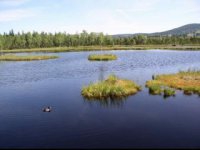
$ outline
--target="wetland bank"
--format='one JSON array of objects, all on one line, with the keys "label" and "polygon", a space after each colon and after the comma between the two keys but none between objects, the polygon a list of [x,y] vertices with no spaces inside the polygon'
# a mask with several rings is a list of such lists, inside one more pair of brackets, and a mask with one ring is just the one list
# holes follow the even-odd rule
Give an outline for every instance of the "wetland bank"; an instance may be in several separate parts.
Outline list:
[{"label": "wetland bank", "polygon": [[59,57],[57,56],[52,56],[54,55],[49,56],[45,55],[47,56],[43,55],[27,55],[23,56],[10,54],[11,55],[5,54],[7,55],[0,55],[0,61],[31,61],[42,60],[55,59]]}]

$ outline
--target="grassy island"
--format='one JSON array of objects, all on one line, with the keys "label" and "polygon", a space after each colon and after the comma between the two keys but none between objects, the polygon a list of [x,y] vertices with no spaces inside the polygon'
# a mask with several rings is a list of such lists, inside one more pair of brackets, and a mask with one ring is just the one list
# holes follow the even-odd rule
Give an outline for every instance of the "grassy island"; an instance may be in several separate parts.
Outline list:
[{"label": "grassy island", "polygon": [[137,92],[141,90],[141,87],[137,85],[137,84],[130,80],[122,79],[120,79],[114,75],[110,75],[106,80],[100,82],[94,83],[91,84],[82,88],[82,94],[85,98],[90,99],[106,99],[111,98],[109,99],[117,98],[121,98],[126,97],[130,95],[136,94]]},{"label": "grassy island", "polygon": [[113,54],[93,54],[88,56],[88,60],[93,61],[103,61],[116,60],[117,58],[117,56]]},{"label": "grassy island", "polygon": [[31,56],[30,55],[26,56],[10,55],[0,55],[0,61],[29,61],[40,60],[55,59],[59,57],[57,56],[43,56],[39,55]]},{"label": "grassy island", "polygon": [[200,95],[200,71],[190,70],[186,71],[181,71],[175,74],[159,75],[155,76],[154,79],[146,82],[146,87],[148,87],[151,94],[156,95],[164,93],[164,96],[170,96],[175,95],[175,89],[184,91],[184,94],[190,95],[192,94],[196,94]]}]

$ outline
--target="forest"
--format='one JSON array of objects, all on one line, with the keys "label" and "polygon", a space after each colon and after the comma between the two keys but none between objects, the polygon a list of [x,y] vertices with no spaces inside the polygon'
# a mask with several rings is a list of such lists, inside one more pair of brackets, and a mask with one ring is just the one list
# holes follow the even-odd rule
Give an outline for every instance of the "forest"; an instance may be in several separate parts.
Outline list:
[{"label": "forest", "polygon": [[9,33],[0,34],[0,48],[1,50],[16,49],[39,48],[62,47],[66,47],[89,46],[93,46],[98,45],[107,46],[112,45],[110,46],[119,45],[193,45],[200,44],[200,38],[198,37],[189,37],[185,35],[181,36],[152,36],[138,35],[130,37],[114,37],[111,35],[106,35],[102,33],[93,33],[95,32],[88,33],[88,32],[84,30],[80,33],[73,34],[69,34],[65,32],[61,33],[62,32],[56,33],[52,33],[40,32],[42,33],[36,32],[20,32],[16,33],[12,30],[10,30]]}]

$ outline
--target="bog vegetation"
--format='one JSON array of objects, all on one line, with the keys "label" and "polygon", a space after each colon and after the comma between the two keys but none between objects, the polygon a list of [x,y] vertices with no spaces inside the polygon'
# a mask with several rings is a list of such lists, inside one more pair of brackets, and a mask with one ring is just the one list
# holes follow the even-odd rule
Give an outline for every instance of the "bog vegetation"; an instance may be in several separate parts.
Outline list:
[{"label": "bog vegetation", "polygon": [[106,99],[121,98],[126,97],[130,95],[136,94],[137,92],[141,90],[141,87],[137,85],[137,84],[130,80],[122,79],[119,78],[114,75],[110,75],[106,80],[95,83],[91,83],[91,84],[82,88],[82,94],[85,98],[90,99]]},{"label": "bog vegetation", "polygon": [[88,56],[88,60],[93,61],[103,61],[116,60],[117,58],[117,56],[113,54],[92,54]]},{"label": "bog vegetation", "polygon": [[196,70],[190,70],[186,71],[181,71],[175,74],[158,75],[153,77],[153,80],[151,80],[146,82],[146,86],[149,88],[149,92],[152,94],[156,95],[164,93],[164,96],[170,96],[175,95],[175,89],[184,91],[184,94],[190,95],[192,94],[196,94],[200,95],[200,71]]}]

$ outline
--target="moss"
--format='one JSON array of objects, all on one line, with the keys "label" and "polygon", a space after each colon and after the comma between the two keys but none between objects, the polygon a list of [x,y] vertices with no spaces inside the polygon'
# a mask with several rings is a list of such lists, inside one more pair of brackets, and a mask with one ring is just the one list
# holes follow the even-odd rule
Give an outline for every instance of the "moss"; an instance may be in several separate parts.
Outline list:
[{"label": "moss", "polygon": [[59,57],[57,56],[38,56],[40,55],[32,56],[24,56],[10,55],[1,55],[0,57],[0,61],[28,61],[39,60],[54,59]]},{"label": "moss", "polygon": [[117,58],[117,56],[112,54],[100,54],[96,55],[98,54],[92,54],[94,55],[89,55],[88,58],[88,60],[93,61],[103,61],[116,60]]},{"label": "moss", "polygon": [[111,98],[109,99],[117,98],[121,98],[126,97],[130,95],[136,94],[137,92],[141,90],[141,87],[136,84],[132,81],[130,80],[120,79],[114,75],[110,75],[106,80],[100,82],[94,83],[89,84],[91,85],[85,86],[83,87],[81,92],[84,97],[88,99],[106,99]]}]

